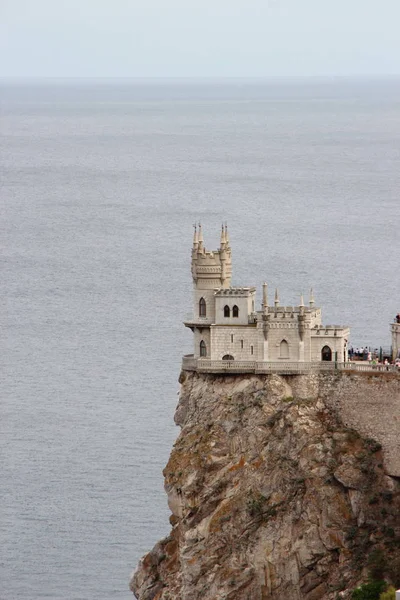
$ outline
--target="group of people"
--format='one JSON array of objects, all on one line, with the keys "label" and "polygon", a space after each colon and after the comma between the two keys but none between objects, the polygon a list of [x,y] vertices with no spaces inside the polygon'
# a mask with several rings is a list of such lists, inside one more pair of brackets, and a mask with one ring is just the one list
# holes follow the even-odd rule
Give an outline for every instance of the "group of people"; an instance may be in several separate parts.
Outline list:
[{"label": "group of people", "polygon": [[348,350],[349,361],[360,360],[367,361],[373,365],[380,365],[389,366],[390,364],[394,364],[400,368],[400,358],[397,358],[393,363],[390,358],[382,356],[382,349],[375,348],[373,351],[371,348],[366,347],[354,348],[351,345]]},{"label": "group of people", "polygon": [[373,356],[377,358],[379,355],[379,350],[376,348],[372,353],[371,348],[366,347],[354,348],[351,345],[348,350],[348,354],[351,361],[355,358],[359,360],[366,360],[371,361]]}]

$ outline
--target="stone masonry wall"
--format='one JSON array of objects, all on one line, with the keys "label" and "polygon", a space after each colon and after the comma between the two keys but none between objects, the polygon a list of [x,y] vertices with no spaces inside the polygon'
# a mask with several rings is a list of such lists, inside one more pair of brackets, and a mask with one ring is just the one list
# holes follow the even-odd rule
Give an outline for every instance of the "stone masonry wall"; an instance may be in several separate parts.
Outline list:
[{"label": "stone masonry wall", "polygon": [[364,437],[369,437],[375,439],[383,446],[385,468],[390,475],[400,477],[400,378],[397,374],[383,373],[378,376],[374,376],[370,374],[346,375],[340,376],[332,388],[321,388],[322,393],[327,392],[326,400],[328,404],[337,409],[345,426],[353,428]]},{"label": "stone masonry wall", "polygon": [[396,373],[382,373],[377,374],[367,373],[349,374],[348,373],[298,376],[285,376],[286,380],[290,386],[292,395],[306,399],[321,397],[330,408],[337,411],[340,418],[345,426],[356,430],[361,436],[373,438],[382,445],[386,472],[393,476],[400,477],[400,375]]},{"label": "stone masonry wall", "polygon": [[[257,360],[257,330],[255,326],[248,326],[244,327],[236,326],[211,326],[211,358],[214,360],[221,360],[225,354],[231,354],[236,361],[245,360]],[[251,354],[251,346],[253,346],[254,355]],[[233,342],[231,342],[231,335],[233,335]],[[243,340],[243,349],[241,343]]]}]

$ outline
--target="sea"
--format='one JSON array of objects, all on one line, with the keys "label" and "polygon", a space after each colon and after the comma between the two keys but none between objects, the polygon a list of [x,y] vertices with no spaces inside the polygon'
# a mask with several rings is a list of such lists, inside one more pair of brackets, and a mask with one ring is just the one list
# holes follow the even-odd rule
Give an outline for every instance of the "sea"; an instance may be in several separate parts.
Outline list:
[{"label": "sea", "polygon": [[0,600],[129,600],[128,578],[142,555],[171,530],[162,473],[179,430],[174,424],[181,356],[192,351],[192,333],[181,323],[191,309],[192,289],[190,258],[194,222],[202,222],[206,248],[217,249],[221,224],[228,222],[233,256],[233,284],[257,286],[260,303],[262,282],[268,282],[271,297],[278,286],[281,304],[293,305],[313,287],[316,304],[323,308],[323,323],[350,325],[352,345],[390,346],[390,323],[400,308],[400,79],[295,79],[257,80],[61,80],[1,81],[1,255],[0,540]]}]

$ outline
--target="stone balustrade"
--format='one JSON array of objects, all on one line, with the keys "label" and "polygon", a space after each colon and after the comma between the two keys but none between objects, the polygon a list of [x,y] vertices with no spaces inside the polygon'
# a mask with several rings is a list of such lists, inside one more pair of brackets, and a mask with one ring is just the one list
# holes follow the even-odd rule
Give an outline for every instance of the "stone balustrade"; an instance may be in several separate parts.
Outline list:
[{"label": "stone balustrade", "polygon": [[295,362],[283,361],[275,362],[253,361],[246,361],[212,360],[204,358],[198,359],[191,355],[185,355],[182,361],[182,370],[193,371],[208,373],[245,373],[268,374],[276,373],[279,374],[303,374],[313,372],[331,372],[336,370],[350,372],[400,372],[399,368],[394,365],[375,365],[365,362],[346,362],[342,363],[328,362]]}]

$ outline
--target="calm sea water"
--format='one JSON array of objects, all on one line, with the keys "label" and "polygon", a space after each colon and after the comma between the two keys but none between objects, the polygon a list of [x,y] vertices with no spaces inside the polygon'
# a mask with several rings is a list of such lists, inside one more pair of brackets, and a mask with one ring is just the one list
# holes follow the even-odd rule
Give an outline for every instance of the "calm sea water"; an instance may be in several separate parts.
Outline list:
[{"label": "calm sea water", "polygon": [[141,555],[169,530],[167,505],[161,472],[178,431],[173,424],[181,355],[191,350],[191,333],[180,322],[191,307],[190,252],[193,221],[202,219],[207,247],[216,247],[221,220],[228,220],[233,250],[234,283],[279,286],[282,304],[294,304],[312,285],[326,323],[350,324],[353,344],[390,345],[389,323],[400,307],[399,261],[400,251],[400,81],[302,81],[282,82],[173,83],[79,82],[13,85],[1,84],[2,255],[1,374],[0,474],[1,599],[106,600],[132,598],[128,590],[129,575]]}]

